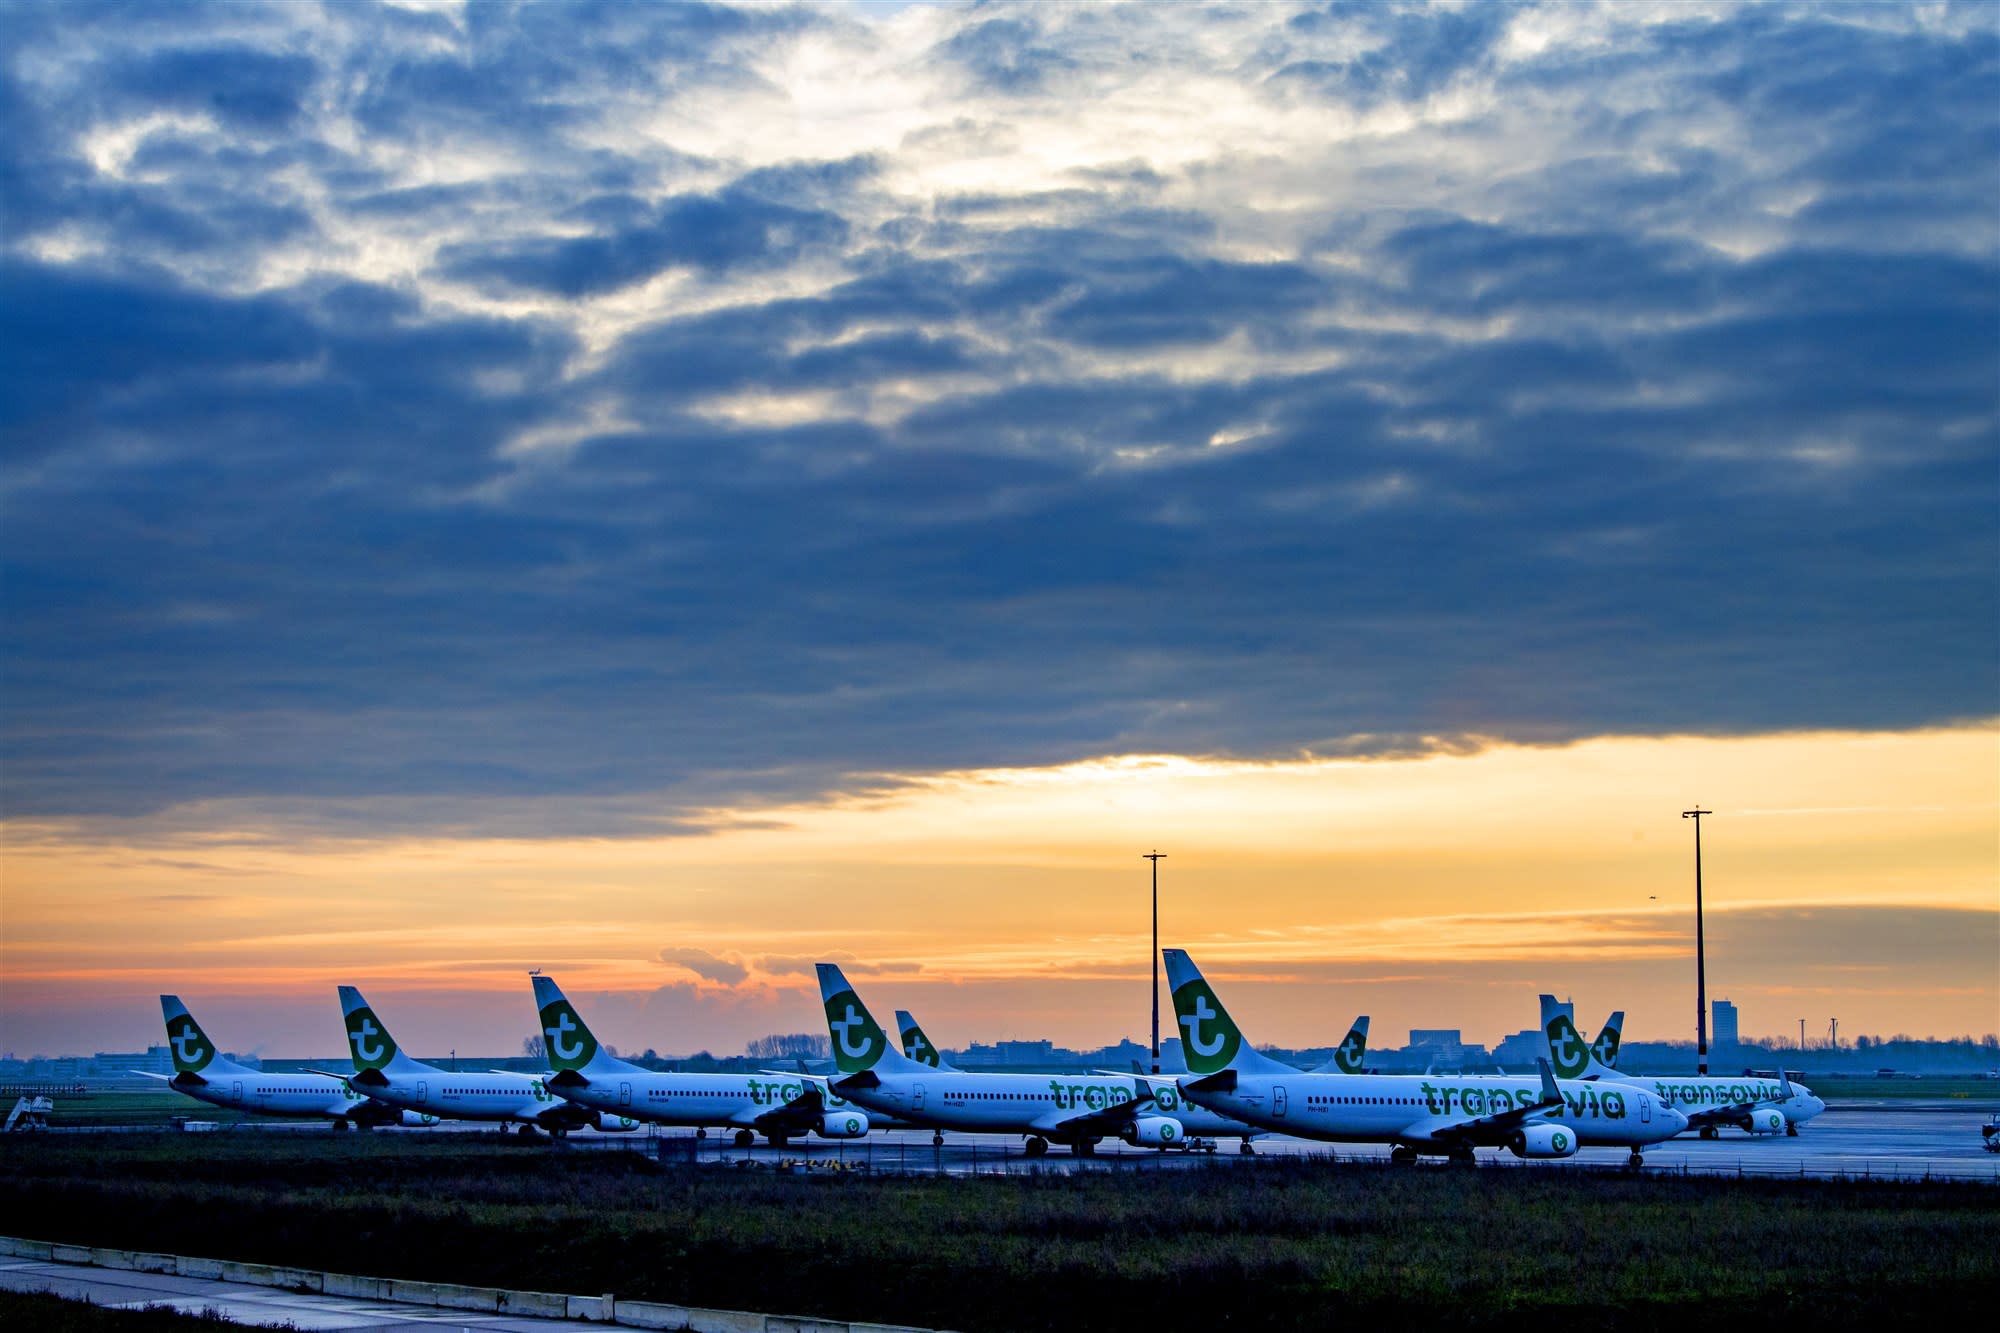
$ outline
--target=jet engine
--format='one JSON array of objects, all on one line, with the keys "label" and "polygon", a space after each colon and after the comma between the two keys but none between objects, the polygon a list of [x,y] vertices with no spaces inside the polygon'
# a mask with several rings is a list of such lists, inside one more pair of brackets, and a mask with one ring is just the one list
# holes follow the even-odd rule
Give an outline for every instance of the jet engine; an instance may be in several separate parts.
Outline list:
[{"label": "jet engine", "polygon": [[1577,1134],[1570,1126],[1545,1123],[1532,1123],[1517,1131],[1508,1144],[1510,1151],[1520,1158],[1566,1158],[1574,1155],[1577,1149]]},{"label": "jet engine", "polygon": [[398,1122],[402,1127],[427,1127],[434,1126],[439,1123],[439,1117],[434,1115],[410,1110],[402,1110]]},{"label": "jet engine", "polygon": [[1763,1107],[1752,1111],[1748,1118],[1746,1128],[1749,1133],[1756,1136],[1765,1136],[1783,1134],[1786,1128],[1786,1120],[1782,1111],[1772,1107]]},{"label": "jet engine", "polygon": [[1135,1119],[1119,1136],[1133,1146],[1164,1147],[1178,1145],[1184,1141],[1185,1133],[1182,1124],[1177,1120],[1169,1117],[1143,1116]]},{"label": "jet engine", "polygon": [[863,1137],[869,1132],[870,1122],[867,1115],[862,1111],[850,1109],[843,1111],[825,1113],[822,1117],[816,1131],[823,1139],[851,1139]]},{"label": "jet engine", "polygon": [[640,1126],[640,1122],[630,1118],[617,1115],[607,1112],[600,1111],[595,1113],[594,1126],[599,1132],[610,1133],[635,1132]]}]

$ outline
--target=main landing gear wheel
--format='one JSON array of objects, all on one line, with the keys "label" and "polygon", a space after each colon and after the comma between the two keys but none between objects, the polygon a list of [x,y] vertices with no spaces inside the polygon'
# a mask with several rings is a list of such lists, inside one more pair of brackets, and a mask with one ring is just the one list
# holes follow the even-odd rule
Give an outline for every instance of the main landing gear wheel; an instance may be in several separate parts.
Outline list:
[{"label": "main landing gear wheel", "polygon": [[934,1131],[932,1141],[933,1148],[942,1148],[944,1141],[944,1137],[941,1131]]},{"label": "main landing gear wheel", "polygon": [[342,1119],[337,1119],[332,1122],[332,1128],[334,1132],[342,1132],[350,1130],[353,1127],[349,1121]]},{"label": "main landing gear wheel", "polygon": [[1704,1126],[1699,1129],[1699,1138],[1706,1140],[1714,1140],[1719,1138],[1719,1130],[1713,1125]]},{"label": "main landing gear wheel", "polygon": [[774,1133],[767,1136],[771,1146],[778,1149],[783,1149],[789,1146],[789,1135]]},{"label": "main landing gear wheel", "polygon": [[1030,1158],[1039,1158],[1045,1155],[1048,1149],[1048,1144],[1047,1140],[1038,1136],[1030,1136],[1024,1146],[1024,1155]]},{"label": "main landing gear wheel", "polygon": [[1255,1155],[1255,1150],[1254,1146],[1250,1140],[1244,1138],[1239,1145],[1239,1155]]},{"label": "main landing gear wheel", "polygon": [[521,1140],[525,1141],[534,1139],[537,1135],[534,1127],[527,1124],[521,1124],[517,1130],[517,1135]]},{"label": "main landing gear wheel", "polygon": [[1390,1157],[1390,1161],[1395,1164],[1413,1164],[1417,1161],[1418,1155],[1415,1149],[1407,1146],[1398,1146],[1393,1148]]},{"label": "main landing gear wheel", "polygon": [[1469,1147],[1458,1147],[1451,1150],[1448,1156],[1448,1161],[1455,1165],[1473,1165],[1476,1161],[1475,1152]]},{"label": "main landing gear wheel", "polygon": [[735,1147],[745,1149],[751,1147],[754,1141],[754,1136],[749,1129],[739,1129],[734,1133],[733,1142]]},{"label": "main landing gear wheel", "polygon": [[1089,1139],[1080,1139],[1073,1146],[1072,1151],[1075,1156],[1092,1156],[1095,1152],[1095,1140]]}]

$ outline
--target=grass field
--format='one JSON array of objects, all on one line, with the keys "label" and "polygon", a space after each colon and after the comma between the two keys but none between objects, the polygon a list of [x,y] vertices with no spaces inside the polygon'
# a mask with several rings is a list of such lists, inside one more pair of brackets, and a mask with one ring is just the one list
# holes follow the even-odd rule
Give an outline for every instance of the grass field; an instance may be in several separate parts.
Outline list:
[{"label": "grass field", "polygon": [[1726,1319],[1801,1319],[1811,1328],[1859,1328],[1978,1307],[2000,1294],[2000,1196],[1990,1186],[1879,1182],[1750,1181],[1511,1170],[1402,1169],[1276,1160],[1185,1171],[965,1179],[784,1176],[722,1168],[668,1169],[636,1154],[526,1150],[485,1142],[333,1136],[49,1136],[0,1145],[0,1195],[11,1229],[50,1240],[290,1264],[343,1271],[989,1331],[1078,1327],[1150,1330],[1189,1319],[1260,1330],[1322,1328],[1336,1308],[1345,1316],[1512,1328],[1581,1315],[1619,1320],[1619,1327],[1684,1329],[1690,1302]]}]

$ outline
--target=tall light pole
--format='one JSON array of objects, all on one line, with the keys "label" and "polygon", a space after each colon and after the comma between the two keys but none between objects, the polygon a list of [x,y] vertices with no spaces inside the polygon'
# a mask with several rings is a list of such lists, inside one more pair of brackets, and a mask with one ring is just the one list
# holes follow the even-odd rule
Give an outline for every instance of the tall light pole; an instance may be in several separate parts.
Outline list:
[{"label": "tall light pole", "polygon": [[1159,1001],[1159,976],[1160,954],[1158,942],[1158,895],[1157,862],[1166,855],[1154,851],[1142,855],[1142,859],[1148,859],[1152,864],[1152,1005],[1151,1072],[1156,1075],[1160,1073]]},{"label": "tall light pole", "polygon": [[1702,901],[1700,818],[1714,812],[1698,808],[1683,812],[1682,817],[1695,819],[1695,882],[1697,929],[1697,1006],[1698,1074],[1705,1077],[1707,1073],[1707,1037],[1705,987],[1705,946]]}]

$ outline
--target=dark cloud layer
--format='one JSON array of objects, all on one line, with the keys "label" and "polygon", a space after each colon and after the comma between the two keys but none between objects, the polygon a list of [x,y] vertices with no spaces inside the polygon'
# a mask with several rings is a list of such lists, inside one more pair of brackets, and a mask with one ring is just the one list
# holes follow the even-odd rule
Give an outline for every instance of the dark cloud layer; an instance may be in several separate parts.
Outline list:
[{"label": "dark cloud layer", "polygon": [[[532,5],[441,18],[345,5],[316,33],[286,9],[197,8],[155,31],[76,6],[23,8],[0,86],[0,299],[6,805],[14,817],[125,815],[226,798],[353,807],[367,823],[508,827],[524,801],[553,796],[575,828],[633,828],[636,795],[675,809],[932,766],[1052,762],[1115,749],[1345,753],[1352,738],[1896,727],[1993,714],[2000,691],[2000,423],[2000,56],[1990,23],[1940,31],[1763,7],[1510,56],[1515,7],[1176,11],[1180,35],[1146,32],[1143,11],[945,13],[924,72],[964,95],[905,151],[1006,157],[1037,137],[1012,121],[1089,114],[1091,81],[1193,66],[1283,115],[1357,115],[1490,89],[1495,110],[1336,160],[1356,183],[1427,181],[1407,203],[1326,186],[1302,231],[1295,210],[1248,199],[1290,164],[1224,140],[1192,166],[1125,154],[1047,188],[983,187],[912,198],[893,154],[857,150],[754,163],[621,132],[662,107],[695,120],[774,88],[765,51],[793,38],[868,44],[866,25],[801,9]],[[1579,137],[1523,159],[1506,108],[1532,104]],[[606,305],[666,274],[677,295],[637,315]],[[1740,142],[1711,130],[1725,112],[1759,128]],[[402,269],[370,267],[376,249],[427,256]],[[1251,56],[1210,55],[1208,25]]]}]

